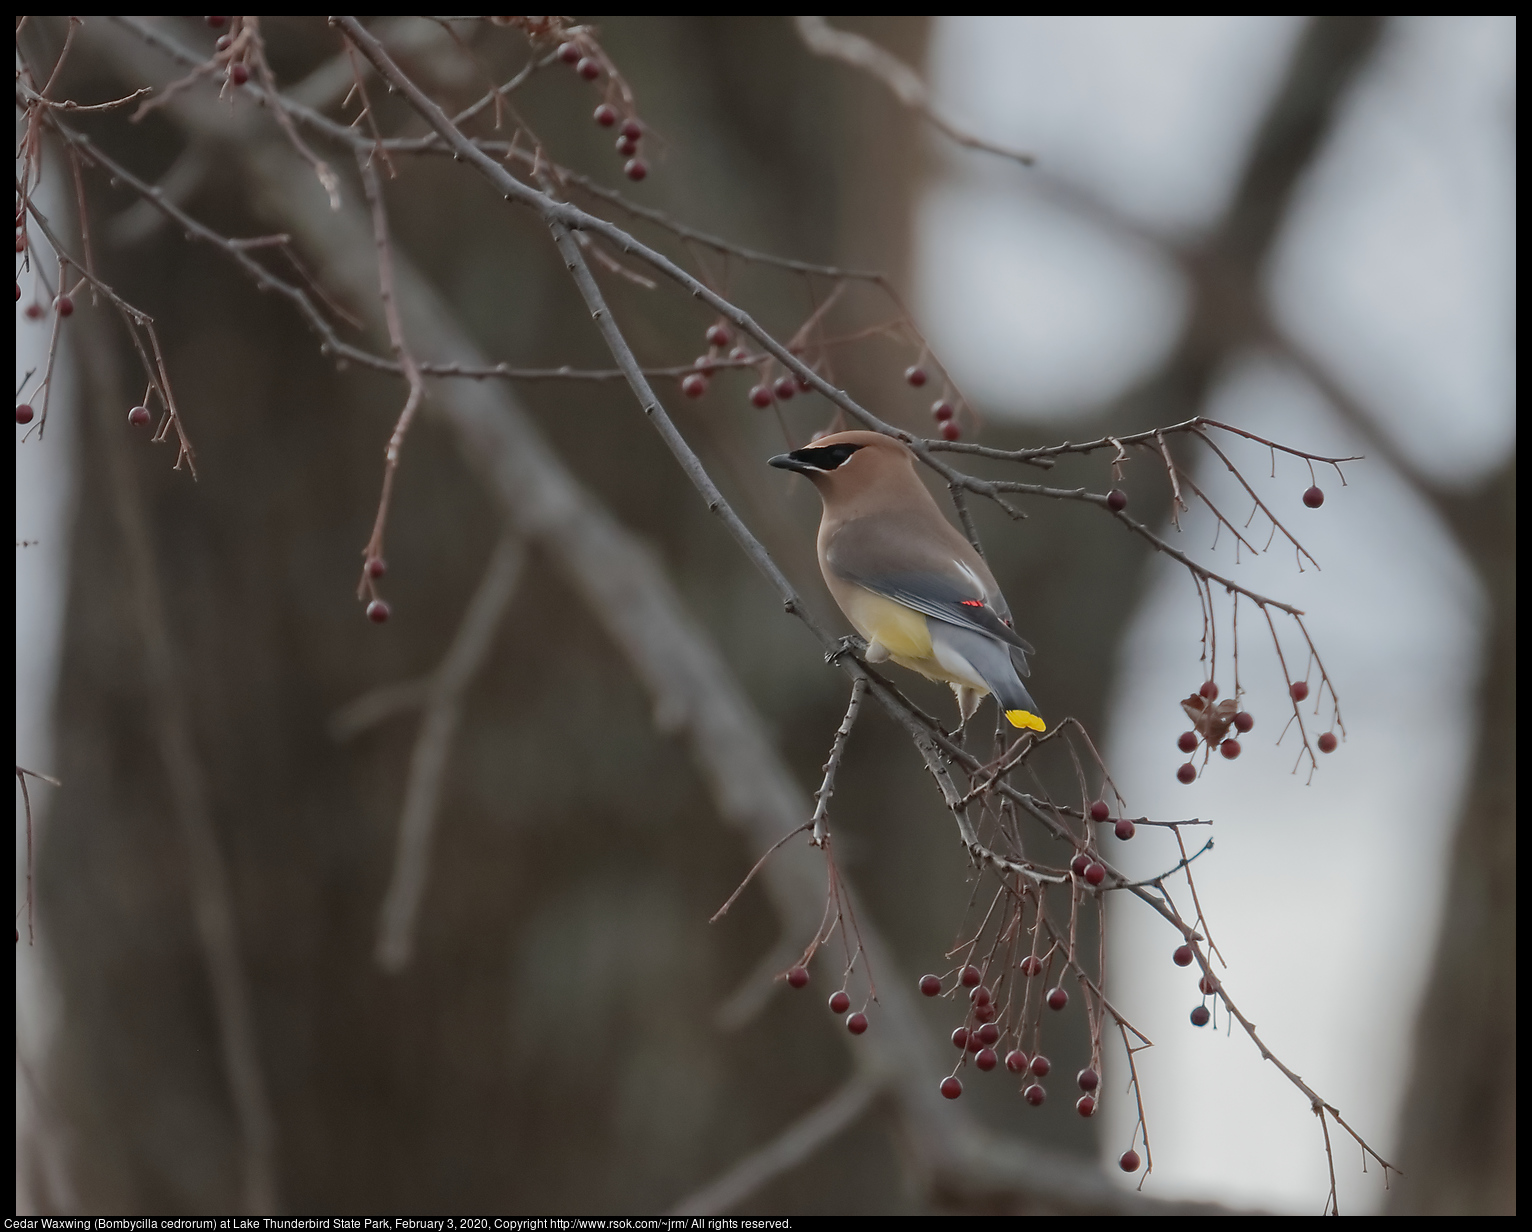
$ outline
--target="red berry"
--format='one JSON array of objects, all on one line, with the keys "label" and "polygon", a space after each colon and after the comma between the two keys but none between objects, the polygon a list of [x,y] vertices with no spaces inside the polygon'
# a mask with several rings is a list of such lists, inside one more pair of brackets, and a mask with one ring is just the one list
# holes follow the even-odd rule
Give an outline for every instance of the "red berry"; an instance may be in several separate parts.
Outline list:
[{"label": "red berry", "polygon": [[919,988],[922,994],[928,997],[933,997],[941,994],[942,984],[940,978],[931,973],[923,976],[919,982]]},{"label": "red berry", "polygon": [[773,392],[770,386],[763,384],[759,384],[751,388],[749,396],[751,402],[755,407],[764,409],[773,403]]},{"label": "red berry", "polygon": [[249,69],[244,63],[237,63],[232,65],[229,71],[229,79],[237,86],[241,86],[247,83],[249,79]]},{"label": "red berry", "polygon": [[1073,857],[1070,867],[1072,873],[1076,876],[1083,876],[1084,872],[1091,862],[1090,856],[1086,853],[1080,852]]},{"label": "red berry", "polygon": [[586,57],[579,60],[576,66],[576,70],[583,79],[590,81],[596,80],[600,75],[601,70],[599,64],[592,58]]},{"label": "red berry", "polygon": [[1191,784],[1196,778],[1196,768],[1192,763],[1188,762],[1183,764],[1177,771],[1177,777],[1180,782],[1184,784]]},{"label": "red berry", "polygon": [[1318,486],[1312,486],[1303,493],[1303,504],[1312,509],[1318,509],[1324,502],[1324,494]]},{"label": "red berry", "polygon": [[681,383],[681,389],[684,395],[691,398],[701,397],[708,389],[708,378],[700,372],[694,372],[684,377]]},{"label": "red berry", "polygon": [[1183,753],[1190,754],[1194,752],[1198,743],[1198,738],[1195,731],[1187,730],[1180,735],[1177,742],[1177,746]]},{"label": "red berry", "polygon": [[226,16],[205,16],[205,21],[210,28],[219,29],[225,25],[228,19]]},{"label": "red berry", "polygon": [[729,358],[734,361],[743,361],[749,358],[749,351],[743,346],[736,346],[730,352]]},{"label": "red berry", "polygon": [[222,35],[215,42],[215,50],[219,52],[225,51],[232,45],[232,41],[231,37],[227,35]]},{"label": "red berry", "polygon": [[958,424],[952,420],[944,421],[940,426],[940,434],[943,439],[949,441],[957,441],[961,435],[961,430]]},{"label": "red berry", "polygon": [[374,579],[383,577],[387,571],[387,565],[385,559],[380,557],[374,557],[367,560],[366,571],[368,576]]},{"label": "red berry", "polygon": [[974,1007],[973,1016],[979,1023],[991,1023],[999,1014],[993,1002],[985,1002]]},{"label": "red berry", "polygon": [[1205,975],[1199,979],[1198,988],[1205,995],[1212,995],[1216,990],[1218,984],[1209,977]]},{"label": "red berry", "polygon": [[1078,1072],[1077,1083],[1082,1091],[1091,1092],[1098,1088],[1099,1082],[1099,1076],[1093,1068],[1086,1067]]},{"label": "red berry", "polygon": [[55,301],[55,307],[60,316],[66,318],[71,315],[74,310],[74,305],[71,297],[66,294],[61,294]]},{"label": "red berry", "polygon": [[1115,835],[1119,840],[1126,841],[1132,838],[1136,831],[1135,823],[1126,817],[1118,820],[1114,828]]},{"label": "red berry", "polygon": [[904,371],[904,378],[910,386],[918,388],[926,384],[928,378],[924,369],[918,366],[911,366]]},{"label": "red berry", "polygon": [[1095,1108],[1095,1099],[1089,1095],[1084,1095],[1077,1101],[1076,1106],[1077,1113],[1082,1117],[1088,1118],[1093,1115]]},{"label": "red berry", "polygon": [[1131,1149],[1123,1153],[1119,1160],[1119,1166],[1124,1172],[1131,1173],[1137,1171],[1141,1162],[1137,1152]]},{"label": "red berry", "polygon": [[[22,253],[26,251],[27,244],[24,234],[18,233],[16,240],[16,253]],[[17,299],[19,300],[20,296],[19,291],[19,282]]]},{"label": "red berry", "polygon": [[1127,495],[1119,489],[1112,489],[1107,495],[1106,502],[1109,509],[1114,512],[1120,512],[1127,507],[1128,500]]},{"label": "red berry", "polygon": [[829,1009],[836,1014],[843,1014],[849,1009],[850,997],[844,990],[838,990],[829,997]]},{"label": "red berry", "polygon": [[806,967],[796,966],[787,973],[787,982],[792,988],[801,989],[809,983],[809,973]]},{"label": "red berry", "polygon": [[608,104],[603,103],[595,109],[593,117],[598,124],[603,127],[611,127],[617,122],[617,111]]},{"label": "red berry", "polygon": [[390,614],[389,604],[380,599],[375,599],[369,603],[366,612],[367,617],[371,622],[379,624],[386,622]]},{"label": "red berry", "polygon": [[1062,1011],[1067,1005],[1069,999],[1067,991],[1057,986],[1048,992],[1046,1000],[1050,1008],[1055,1011]]},{"label": "red berry", "polygon": [[1335,751],[1338,745],[1338,741],[1333,732],[1325,732],[1319,736],[1317,743],[1320,751],[1327,754]]},{"label": "red berry", "polygon": [[1296,681],[1290,687],[1290,695],[1294,702],[1301,702],[1305,700],[1309,693],[1309,685],[1304,681]]},{"label": "red berry", "polygon": [[992,1048],[984,1047],[975,1055],[975,1064],[982,1071],[988,1072],[994,1069],[998,1062],[998,1056]]},{"label": "red berry", "polygon": [[978,986],[982,981],[982,976],[979,970],[971,965],[966,965],[960,975],[960,981],[963,986],[971,988]]},{"label": "red berry", "polygon": [[615,144],[615,148],[619,155],[625,158],[631,158],[637,151],[638,143],[626,136],[619,136]]},{"label": "red berry", "polygon": [[965,1027],[958,1027],[952,1034],[951,1039],[954,1046],[961,1050],[966,1048],[969,1033]]},{"label": "red berry", "polygon": [[1023,1098],[1031,1105],[1035,1107],[1042,1105],[1046,1097],[1045,1089],[1039,1083],[1033,1083],[1027,1087],[1023,1093]]},{"label": "red berry", "polygon": [[868,1027],[868,1020],[865,1014],[860,1011],[849,1015],[846,1020],[847,1030],[854,1035],[859,1035],[865,1033]]},{"label": "red berry", "polygon": [[1193,1009],[1190,1016],[1190,1020],[1194,1026],[1201,1027],[1206,1025],[1210,1019],[1210,1012],[1206,1006],[1199,1005]]},{"label": "red berry", "polygon": [[1230,738],[1224,740],[1220,745],[1220,752],[1225,759],[1232,760],[1238,757],[1241,751],[1241,746],[1237,740]]},{"label": "red berry", "polygon": [[941,1082],[940,1091],[943,1096],[950,1100],[959,1098],[963,1092],[962,1083],[954,1076],[949,1076]]},{"label": "red berry", "polygon": [[150,413],[145,406],[136,406],[130,409],[128,416],[129,423],[136,427],[146,426],[150,421]]},{"label": "red berry", "polygon": [[1031,1073],[1040,1078],[1046,1077],[1050,1071],[1051,1067],[1049,1060],[1041,1053],[1032,1058],[1029,1066]]},{"label": "red berry", "polygon": [[970,995],[970,1001],[976,1006],[987,1004],[993,1000],[993,996],[990,990],[985,986],[981,984],[973,989]]},{"label": "red berry", "polygon": [[1237,731],[1241,733],[1247,733],[1253,728],[1254,722],[1253,716],[1249,712],[1243,711],[1238,711],[1233,718],[1233,724]]},{"label": "red berry", "polygon": [[637,141],[643,136],[643,130],[642,126],[636,119],[630,118],[623,122],[621,129],[621,133],[632,140]]},{"label": "red berry", "polygon": [[1029,1063],[1029,1059],[1023,1051],[1017,1050],[1012,1050],[1005,1056],[1005,1064],[1008,1071],[1019,1074],[1027,1071]]},{"label": "red berry", "polygon": [[714,371],[716,366],[712,357],[703,355],[696,358],[693,362],[693,368],[697,371],[705,376],[711,375]]},{"label": "red berry", "polygon": [[796,382],[789,376],[784,375],[775,382],[774,388],[778,400],[783,401],[791,399],[797,391]]},{"label": "red berry", "polygon": [[23,425],[30,423],[34,416],[33,408],[28,404],[20,404],[16,406],[16,423]]},{"label": "red berry", "polygon": [[1106,872],[1105,866],[1098,862],[1092,862],[1087,867],[1084,874],[1085,881],[1092,886],[1098,886],[1105,880]]},{"label": "red berry", "polygon": [[624,174],[631,180],[635,182],[642,181],[647,175],[647,166],[640,158],[631,158],[624,166]]},{"label": "red berry", "polygon": [[724,324],[716,323],[708,327],[706,334],[706,339],[710,346],[721,348],[728,346],[731,338],[730,332]]},{"label": "red berry", "polygon": [[976,1033],[982,1045],[993,1046],[1000,1038],[1000,1029],[992,1022],[988,1022],[979,1027]]},{"label": "red berry", "polygon": [[580,51],[576,44],[568,41],[560,45],[557,50],[558,58],[565,63],[574,64],[581,59]]},{"label": "red berry", "polygon": [[954,408],[944,400],[939,400],[932,404],[931,411],[933,418],[939,422],[945,422],[951,420],[954,415]]},{"label": "red berry", "polygon": [[1199,694],[1210,702],[1218,697],[1219,690],[1215,682],[1210,680],[1203,683],[1199,690]]},{"label": "red berry", "polygon": [[35,302],[28,305],[24,312],[27,318],[33,320],[40,319],[46,311],[40,303]]},{"label": "red berry", "polygon": [[795,381],[797,388],[800,392],[808,392],[812,389],[812,385],[808,380],[801,376],[795,376]]},{"label": "red berry", "polygon": [[1190,965],[1194,959],[1194,952],[1191,946],[1184,943],[1173,952],[1173,960],[1176,965],[1184,967]]},{"label": "red berry", "polygon": [[1039,975],[1043,969],[1043,962],[1035,956],[1029,955],[1023,959],[1020,965],[1020,969],[1025,976],[1032,977]]},{"label": "red berry", "polygon": [[1104,822],[1110,817],[1110,810],[1108,804],[1103,800],[1096,800],[1090,805],[1089,814],[1092,820],[1096,822]]},{"label": "red berry", "polygon": [[970,1032],[966,1041],[966,1050],[972,1053],[976,1053],[984,1046],[978,1035],[977,1031]]},{"label": "red berry", "polygon": [[[18,283],[14,284],[16,285],[16,295],[15,297],[18,302],[21,297],[21,289],[18,281]],[[18,251],[20,250],[19,248]]]}]

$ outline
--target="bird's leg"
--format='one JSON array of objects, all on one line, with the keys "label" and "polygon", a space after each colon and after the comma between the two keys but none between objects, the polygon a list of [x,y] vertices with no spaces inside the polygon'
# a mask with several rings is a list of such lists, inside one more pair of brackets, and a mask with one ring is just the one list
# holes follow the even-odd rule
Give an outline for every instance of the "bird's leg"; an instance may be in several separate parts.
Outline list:
[{"label": "bird's leg", "polygon": [[844,636],[839,639],[839,645],[837,649],[827,653],[825,657],[827,663],[832,663],[843,655],[849,653],[865,659],[870,662],[881,661],[872,658],[868,645],[862,638],[854,634]]}]

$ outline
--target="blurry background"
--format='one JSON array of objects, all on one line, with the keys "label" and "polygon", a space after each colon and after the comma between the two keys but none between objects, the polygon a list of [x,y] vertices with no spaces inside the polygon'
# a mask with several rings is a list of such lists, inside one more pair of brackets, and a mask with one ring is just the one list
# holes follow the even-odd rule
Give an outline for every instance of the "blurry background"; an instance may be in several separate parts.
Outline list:
[{"label": "blurry background", "polygon": [[[1038,700],[1105,735],[1108,760],[1134,811],[1219,821],[1197,880],[1234,996],[1274,1049],[1410,1177],[1389,1192],[1340,1145],[1341,1209],[1511,1209],[1514,1120],[1513,856],[1514,24],[1507,19],[887,19],[849,23],[925,71],[943,107],[986,136],[1036,151],[1035,172],[942,145],[874,81],[806,54],[785,20],[600,19],[602,37],[663,144],[635,198],[754,248],[889,273],[984,420],[983,442],[1010,447],[1140,430],[1202,412],[1315,452],[1368,455],[1309,512],[1301,464],[1232,452],[1324,569],[1299,574],[1285,553],[1239,564],[1246,584],[1302,606],[1340,696],[1348,738],[1308,785],[1281,727],[1280,681],[1263,629],[1241,623],[1254,729],[1243,757],[1185,789],[1174,781],[1180,700],[1199,682],[1200,621],[1183,573],[1086,509],[1038,507],[1019,528],[979,511],[990,558],[1039,656]],[[103,276],[157,319],[204,476],[195,486],[121,422],[137,392],[114,324],[64,335],[91,359],[93,401],[58,390],[47,437],[19,448],[18,559],[18,762],[64,780],[39,788],[38,946],[18,948],[18,1178],[26,1209],[169,1213],[234,1209],[240,1149],[130,606],[132,578],[108,478],[125,457],[139,489],[217,838],[228,864],[286,1210],[632,1211],[673,1205],[822,1100],[848,1071],[843,1032],[822,1006],[835,973],[727,1030],[718,1014],[779,942],[772,911],[751,891],[718,926],[704,923],[758,854],[723,827],[683,745],[655,732],[644,691],[562,576],[534,551],[469,702],[450,764],[415,963],[399,977],[378,972],[371,951],[416,720],[404,713],[341,745],[326,724],[347,701],[434,667],[484,569],[498,521],[444,428],[425,417],[408,444],[390,529],[389,625],[367,626],[351,594],[399,385],[327,364],[293,314],[168,227],[111,226],[132,202],[87,177]],[[621,387],[539,384],[515,391],[572,471],[653,548],[729,661],[804,786],[812,787],[844,702],[842,683],[704,510]],[[1114,998],[1158,1046],[1139,1056],[1157,1168],[1146,1191],[1310,1211],[1324,1202],[1325,1158],[1314,1117],[1242,1034],[1190,1028],[1194,978],[1168,963],[1174,938],[1134,903],[1113,903],[1109,941]],[[388,196],[399,241],[487,354],[514,364],[607,364],[542,231],[449,163],[404,161]],[[868,708],[836,793],[837,850],[905,979],[945,967],[969,894],[951,824],[903,735]],[[830,617],[812,557],[813,494],[761,466],[783,430],[748,407],[742,374],[694,404],[662,394],[726,493],[810,601]],[[929,1210],[892,1108],[882,1101],[737,1211]],[[1063,1094],[1034,1111],[1004,1082],[971,1082],[962,1106],[1003,1132],[1109,1161],[1132,1131],[1111,1053],[1102,1115],[1082,1123]],[[567,73],[517,96],[517,106],[561,160],[615,184],[618,171],[584,88]],[[685,363],[708,323],[684,297],[604,280],[643,360]],[[204,141],[185,207],[227,235],[277,229],[241,176],[240,154]],[[908,356],[875,342],[836,358],[836,380],[892,421],[923,429],[925,402],[898,379]],[[106,116],[92,130],[140,175],[163,176],[195,141],[167,113],[137,126]],[[802,282],[735,268],[728,290],[770,327],[791,332],[810,305]],[[335,42],[314,21],[270,19],[264,27],[280,79],[296,81],[331,57]],[[83,39],[64,93],[92,102],[124,91],[129,55]],[[1062,1075],[1085,1063],[1083,1023],[1071,1006],[1049,1050]],[[1179,542],[1216,567],[1233,568],[1228,544],[1191,516]],[[502,80],[522,62],[517,37],[475,48]],[[1111,857],[1148,874],[1171,861],[1137,840]],[[18,314],[18,378],[47,333]],[[788,408],[796,444],[828,416],[803,399]],[[1149,510],[1161,488],[1129,467],[1126,487]],[[1093,460],[1058,475],[1100,489],[1107,467]],[[207,29],[169,19],[164,28],[206,51]],[[1229,483],[1202,467],[1197,482],[1241,510]],[[46,26],[29,53],[50,64],[58,31]],[[953,1026],[946,1005],[925,1007],[933,1037]]]}]

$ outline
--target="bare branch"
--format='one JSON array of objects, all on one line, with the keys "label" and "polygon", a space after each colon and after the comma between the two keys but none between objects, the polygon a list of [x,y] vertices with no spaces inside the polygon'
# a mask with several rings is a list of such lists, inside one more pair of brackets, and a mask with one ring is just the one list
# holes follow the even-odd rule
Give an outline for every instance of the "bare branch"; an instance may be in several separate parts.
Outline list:
[{"label": "bare branch", "polygon": [[795,16],[795,26],[804,43],[814,54],[840,61],[865,72],[882,82],[904,106],[918,113],[947,137],[957,144],[1030,166],[1036,161],[1032,154],[981,138],[949,118],[936,106],[928,88],[915,71],[885,49],[857,34],[832,28],[822,16]]}]

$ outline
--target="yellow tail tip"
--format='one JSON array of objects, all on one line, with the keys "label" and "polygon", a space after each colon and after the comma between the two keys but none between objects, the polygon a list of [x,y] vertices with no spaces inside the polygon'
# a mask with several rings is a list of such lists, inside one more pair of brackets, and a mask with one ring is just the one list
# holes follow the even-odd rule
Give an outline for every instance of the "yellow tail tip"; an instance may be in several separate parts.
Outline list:
[{"label": "yellow tail tip", "polygon": [[1011,724],[1018,728],[1027,728],[1042,732],[1046,730],[1044,720],[1026,710],[1014,709],[1005,711],[1006,717]]}]

